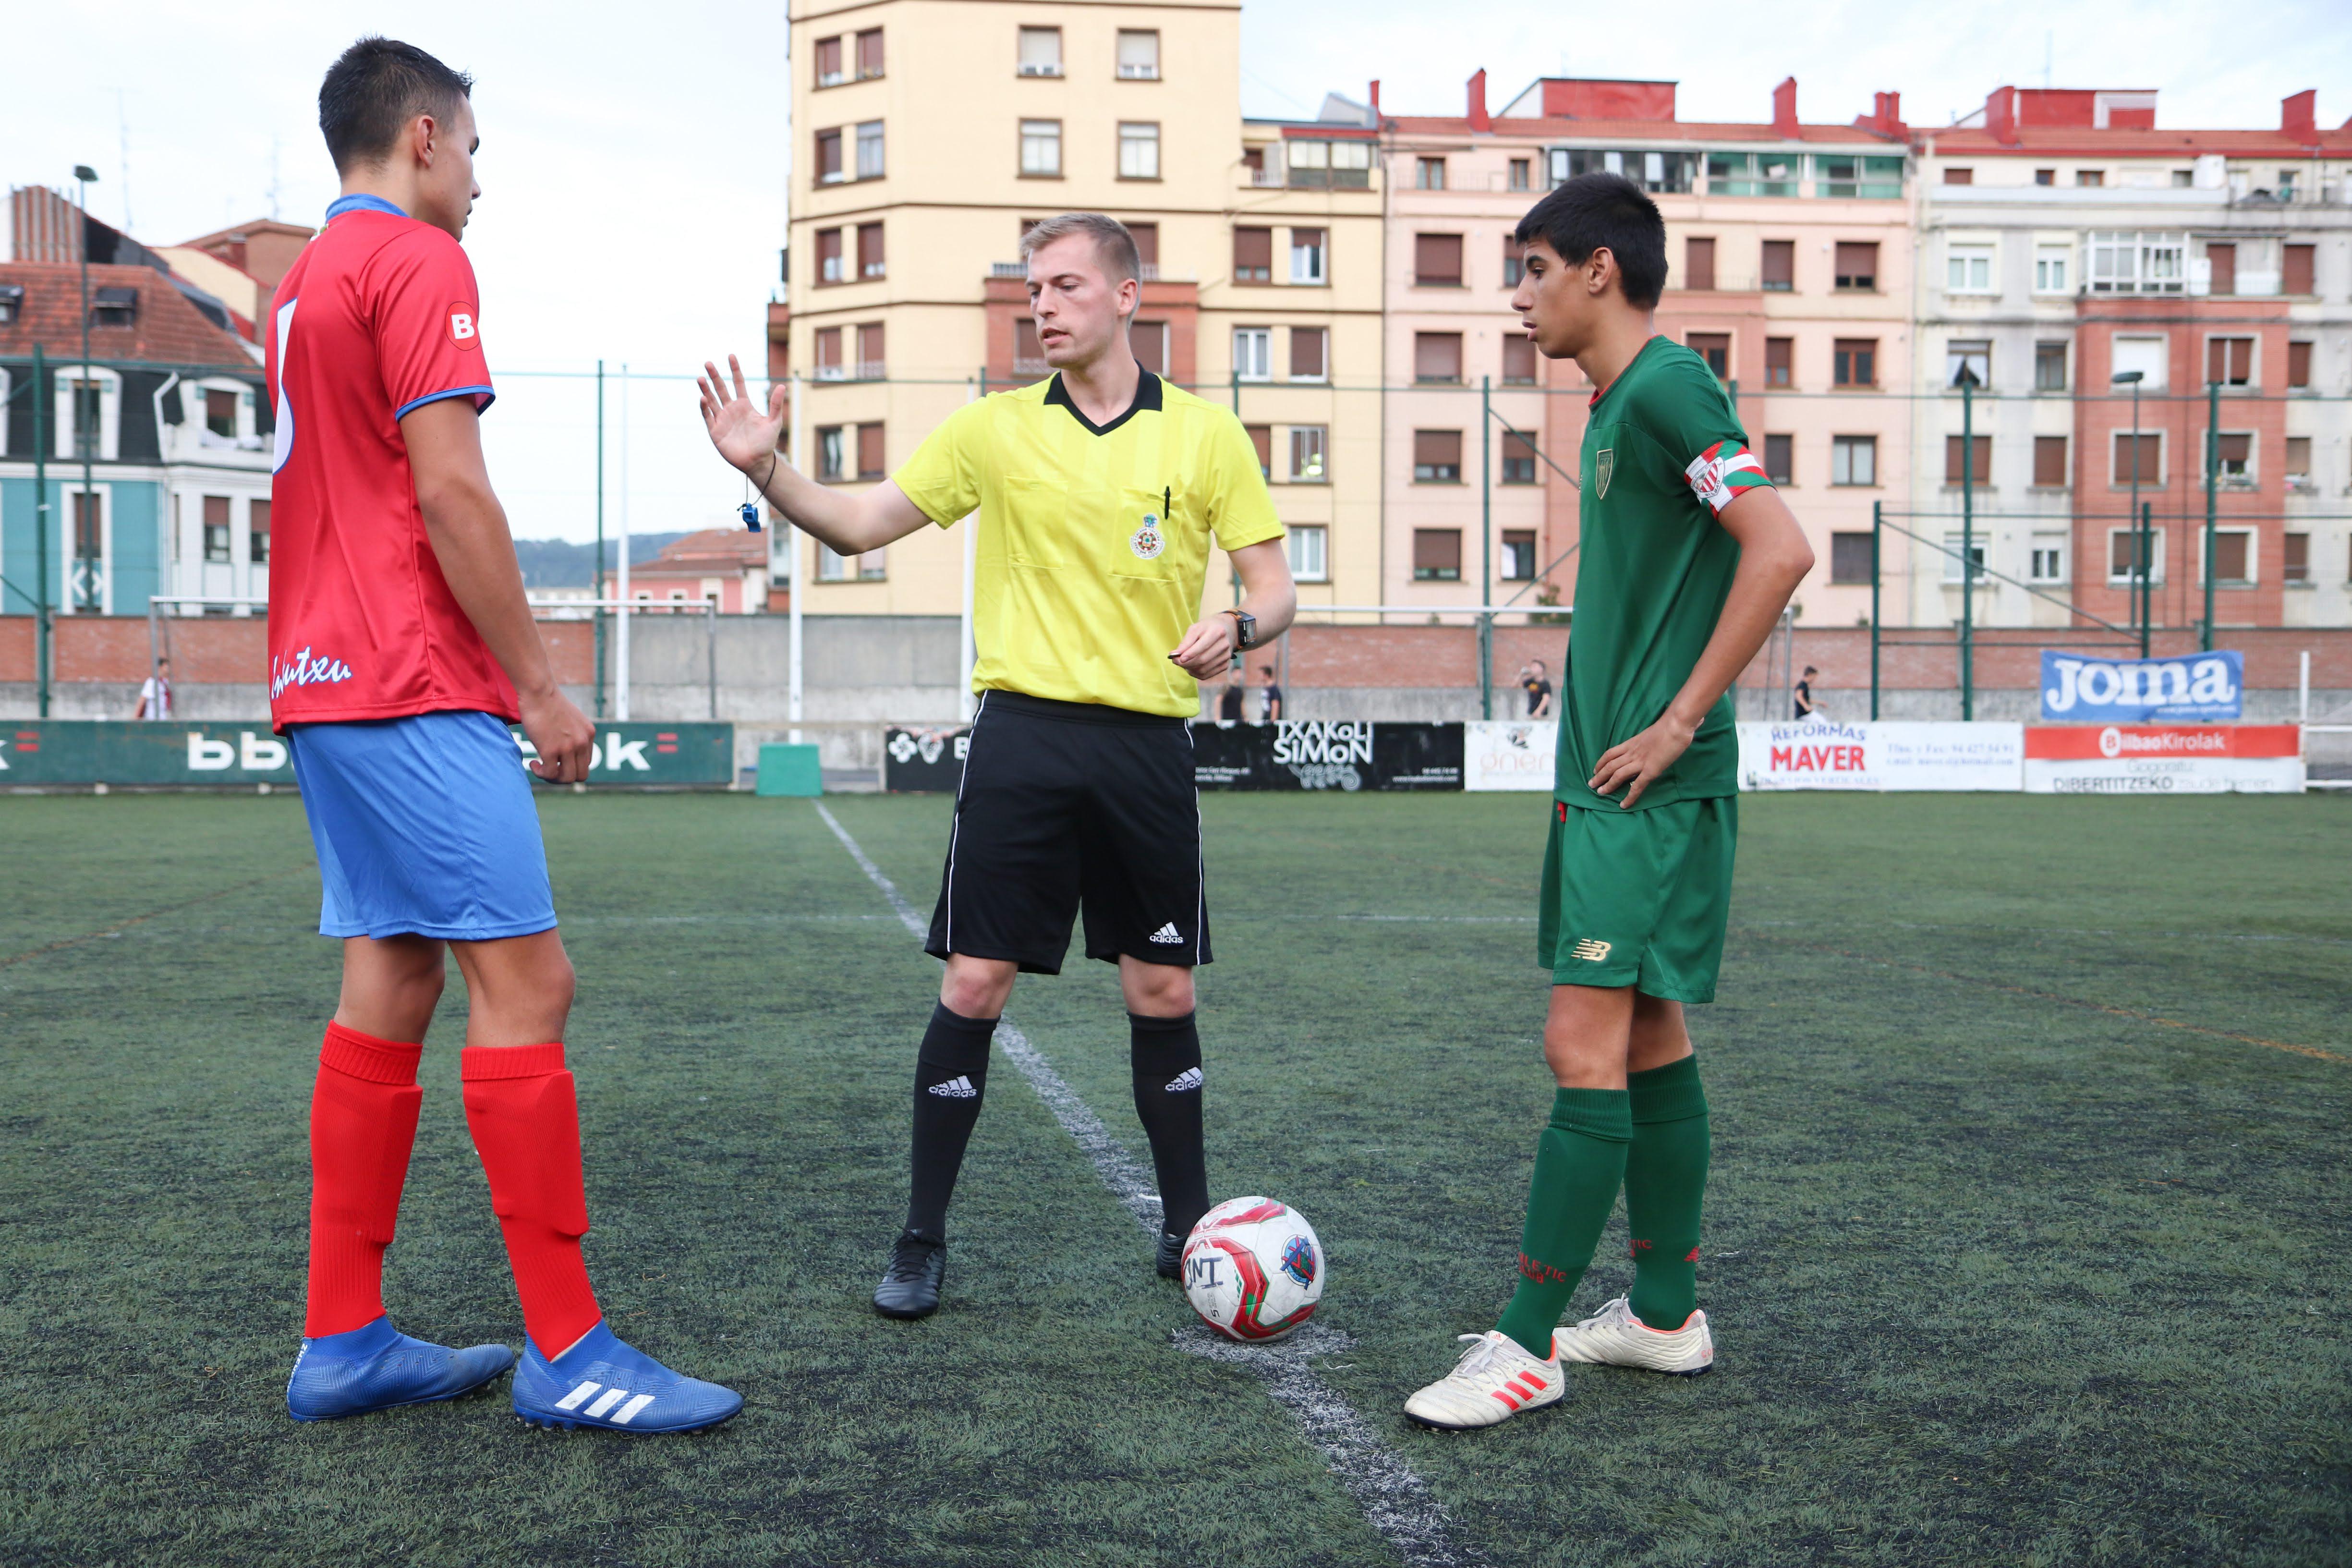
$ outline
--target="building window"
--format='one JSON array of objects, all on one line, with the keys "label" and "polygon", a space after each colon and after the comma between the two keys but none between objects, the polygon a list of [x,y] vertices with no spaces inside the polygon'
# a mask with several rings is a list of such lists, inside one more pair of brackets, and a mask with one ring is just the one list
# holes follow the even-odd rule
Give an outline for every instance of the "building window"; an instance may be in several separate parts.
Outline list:
[{"label": "building window", "polygon": [[1787,434],[1767,434],[1765,437],[1764,461],[1768,478],[1776,485],[1789,485],[1793,483],[1793,436]]},{"label": "building window", "polygon": [[1971,438],[1948,435],[1946,439],[1945,485],[1957,488],[1966,482],[1976,488],[1989,487],[1992,438],[1988,435],[1977,435]]},{"label": "building window", "polygon": [[2054,534],[2035,534],[2031,543],[2029,560],[2029,580],[2037,583],[2057,583],[2065,580],[2063,535]]},{"label": "building window", "polygon": [[847,468],[846,427],[840,426],[820,426],[816,432],[818,455],[818,479],[826,482],[836,482],[850,477]]},{"label": "building window", "polygon": [[1513,235],[1507,235],[1503,241],[1502,279],[1504,287],[1516,289],[1525,276],[1525,245]]},{"label": "building window", "polygon": [[2287,384],[2290,388],[2309,388],[2312,384],[2311,372],[2314,344],[2309,341],[2292,341],[2287,344],[2288,353]]},{"label": "building window", "polygon": [[1691,237],[1685,239],[1685,288],[1691,290],[1712,291],[1716,288],[1715,269],[1716,242],[1713,237]]},{"label": "building window", "polygon": [[1531,160],[1525,158],[1513,158],[1508,161],[1507,189],[1516,192],[1524,192],[1531,189]]},{"label": "building window", "polygon": [[1293,525],[1286,530],[1286,549],[1290,569],[1295,580],[1302,582],[1324,582],[1328,580],[1328,528],[1320,525]]},{"label": "building window", "polygon": [[2194,185],[2194,172],[2190,169],[2176,169],[2170,172],[2170,187],[2182,189],[2190,188]]},{"label": "building window", "polygon": [[1767,386],[1786,388],[1792,385],[1793,340],[1783,337],[1767,339],[1765,346],[1765,382]]},{"label": "building window", "polygon": [[105,449],[105,410],[107,384],[101,380],[76,378],[59,384],[69,396],[70,417],[67,455],[103,459],[110,456]]},{"label": "building window", "polygon": [[1160,178],[1160,126],[1154,122],[1120,122],[1118,129],[1118,177],[1122,179],[1156,180]]},{"label": "building window", "polygon": [[866,480],[877,479],[887,477],[885,426],[875,422],[857,426],[858,479]]},{"label": "building window", "polygon": [[2089,241],[2088,288],[2093,294],[2182,294],[2185,290],[2187,239],[2184,234],[2127,231],[2092,231]]},{"label": "building window", "polygon": [[1264,381],[1271,379],[1271,329],[1266,327],[1238,327],[1233,332],[1233,362],[1235,374],[1244,381]]},{"label": "building window", "polygon": [[1833,257],[1834,262],[1833,287],[1840,291],[1875,291],[1877,283],[1878,246],[1876,242],[1835,242]]},{"label": "building window", "polygon": [[838,128],[815,132],[815,178],[819,184],[839,183],[845,178],[842,157],[842,132]]},{"label": "building window", "polygon": [[1160,35],[1156,30],[1119,29],[1117,41],[1117,68],[1118,79],[1128,80],[1156,80],[1160,79]]},{"label": "building window", "polygon": [[2236,293],[2235,279],[2237,246],[2233,243],[2213,243],[2207,244],[2208,293],[2214,296],[2231,296]]},{"label": "building window", "polygon": [[2039,168],[2034,170],[2032,183],[2038,186],[2054,186],[2056,182],[2056,172],[2054,168]]},{"label": "building window", "polygon": [[1370,141],[1350,140],[1339,141],[1301,140],[1286,142],[1287,184],[1294,188],[1369,188],[1371,148]]},{"label": "building window", "polygon": [[1813,172],[1818,196],[1833,198],[1894,199],[1902,196],[1902,182],[1906,160],[1903,155],[1816,154],[1813,158]]},{"label": "building window", "polygon": [[887,377],[886,324],[878,321],[860,325],[857,329],[857,346],[856,378],[862,380],[878,380]]},{"label": "building window", "polygon": [[855,580],[857,574],[857,558],[841,556],[819,541],[815,546],[817,552],[817,565],[816,577],[819,582],[844,582]]},{"label": "building window", "polygon": [[847,79],[843,68],[844,52],[842,37],[836,36],[817,40],[815,44],[815,85],[821,88],[837,85]]},{"label": "building window", "polygon": [[2107,579],[2110,585],[2125,585],[2136,581],[2139,566],[2146,565],[2148,583],[2159,584],[2165,580],[2164,529],[2153,526],[2147,531],[2146,561],[2138,559],[2139,532],[2136,528],[2119,527],[2108,530]]},{"label": "building window", "polygon": [[884,246],[884,226],[877,222],[858,225],[856,235],[858,277],[867,279],[880,279],[887,275]]},{"label": "building window", "polygon": [[1958,585],[1962,580],[1961,561],[1965,541],[1966,552],[1971,570],[1969,575],[1973,580],[1980,580],[1984,574],[1987,552],[1985,536],[1979,531],[1970,538],[1956,531],[1944,535],[1942,556],[1942,581]]},{"label": "building window", "polygon": [[1529,437],[1517,431],[1506,431],[1502,440],[1501,483],[1516,485],[1532,485],[1538,482],[1538,458]]},{"label": "building window", "polygon": [[2287,489],[2308,493],[2314,489],[2311,462],[2312,437],[2308,436],[2291,436],[2284,438],[2284,460],[2283,468],[2283,478]]},{"label": "building window", "polygon": [[1328,379],[1328,329],[1318,327],[1292,327],[1289,333],[1289,375],[1291,380],[1321,382]]},{"label": "building window", "polygon": [[1139,263],[1144,269],[1142,281],[1156,281],[1159,260],[1159,225],[1155,222],[1129,222],[1127,226],[1136,247]]},{"label": "building window", "polygon": [[2062,436],[2038,436],[2033,438],[2033,487],[2046,489],[2063,489],[2069,484],[2068,451],[2069,437]]},{"label": "building window", "polygon": [[1947,166],[1942,172],[1942,183],[1947,186],[1972,184],[1973,168]]},{"label": "building window", "polygon": [[1970,385],[1982,389],[1990,386],[1990,364],[1991,347],[1990,341],[1951,341],[1947,347],[1946,386],[1955,389]]},{"label": "building window", "polygon": [[1055,26],[1021,26],[1018,37],[1018,75],[1024,77],[1059,77],[1063,75],[1061,29]]},{"label": "building window", "polygon": [[1710,153],[1705,154],[1709,195],[1793,197],[1799,194],[1799,163],[1795,153]]},{"label": "building window", "polygon": [[1016,375],[1045,375],[1051,368],[1045,358],[1034,318],[1024,315],[1014,320],[1014,354],[1013,368]]},{"label": "building window", "polygon": [[1506,385],[1532,385],[1538,382],[1538,353],[1533,339],[1522,334],[1513,334],[1503,339],[1501,377]]},{"label": "building window", "polygon": [[1992,269],[1994,250],[1990,245],[1954,244],[1947,247],[1947,291],[1952,293],[1993,293]]},{"label": "building window", "polygon": [[1168,373],[1168,322],[1155,321],[1138,321],[1131,326],[1129,335],[1130,347],[1141,369],[1164,377]]},{"label": "building window", "polygon": [[1327,427],[1319,426],[1293,426],[1289,433],[1289,478],[1292,482],[1320,483],[1327,481],[1326,457]]},{"label": "building window", "polygon": [[1446,188],[1446,162],[1444,157],[1416,157],[1415,165],[1415,187],[1425,190],[1442,190]]},{"label": "building window", "polygon": [[1422,287],[1460,287],[1463,282],[1463,237],[1457,234],[1418,234],[1414,241],[1415,285]]},{"label": "building window", "polygon": [[1459,530],[1435,529],[1416,529],[1413,533],[1413,577],[1415,581],[1458,582],[1461,578],[1462,533]]},{"label": "building window", "polygon": [[1693,332],[1688,335],[1687,345],[1703,359],[1718,380],[1727,380],[1729,375],[1730,336],[1726,333],[1711,333]]},{"label": "building window", "polygon": [[2283,247],[2282,292],[2288,295],[2309,296],[2316,293],[2315,270],[2315,247],[2311,244],[2287,244]]},{"label": "building window", "polygon": [[25,293],[24,286],[14,284],[0,284],[0,326],[16,324],[21,315]]},{"label": "building window", "polygon": [[224,496],[204,496],[203,500],[203,553],[207,563],[227,564],[232,561],[231,525],[231,499]]},{"label": "building window", "polygon": [[814,378],[819,381],[834,381],[843,379],[845,374],[843,355],[843,329],[836,326],[817,329],[814,334]]},{"label": "building window", "polygon": [[873,28],[856,34],[856,73],[859,79],[871,79],[884,76],[884,36],[882,28]]},{"label": "building window", "polygon": [[1875,340],[1839,339],[1833,341],[1833,386],[1840,388],[1868,388],[1875,386]]},{"label": "building window", "polygon": [[1414,481],[1421,483],[1457,483],[1461,477],[1462,432],[1456,430],[1415,430],[1413,439]]},{"label": "building window", "polygon": [[1253,446],[1263,479],[1271,478],[1271,426],[1251,425],[1244,427]]},{"label": "building window", "polygon": [[2037,391],[2065,391],[2068,385],[2068,345],[2063,342],[2036,343],[2034,362],[2034,386]]},{"label": "building window", "polygon": [[1874,533],[1860,531],[1832,532],[1831,539],[1831,580],[1832,584],[1869,584],[1873,579]]},{"label": "building window", "polygon": [[2307,584],[2310,580],[2309,556],[2310,536],[2307,532],[2290,532],[2283,535],[2281,574],[2282,581],[2292,584]]},{"label": "building window", "polygon": [[2251,384],[2254,340],[2250,337],[2211,337],[2207,342],[2207,380],[2229,387],[2244,387]]},{"label": "building window", "polygon": [[1507,582],[1532,581],[1536,574],[1537,536],[1533,531],[1505,531],[1501,536],[1500,578]]},{"label": "building window", "polygon": [[2223,485],[2251,487],[2254,478],[2252,461],[2253,454],[2253,437],[2250,432],[2221,432],[2213,445],[2218,463],[2217,475]]},{"label": "building window", "polygon": [[1793,291],[1794,258],[1795,241],[1766,239],[1762,243],[1760,285],[1764,291]]},{"label": "building window", "polygon": [[840,283],[846,280],[843,251],[843,231],[837,228],[818,231],[815,237],[818,266],[817,282],[821,285]]},{"label": "building window", "polygon": [[1293,228],[1290,232],[1290,282],[1295,285],[1317,286],[1327,283],[1327,231],[1320,228]]},{"label": "building window", "polygon": [[138,303],[138,291],[134,287],[103,286],[93,289],[91,297],[90,315],[92,327],[127,327],[135,324]]},{"label": "building window", "polygon": [[1023,177],[1058,178],[1062,172],[1062,127],[1059,120],[1024,120],[1020,122],[1020,173]]},{"label": "building window", "polygon": [[1832,437],[1831,485],[1835,486],[1874,486],[1877,482],[1875,476],[1875,436],[1836,436]]},{"label": "building window", "polygon": [[2104,172],[2093,170],[2076,170],[2075,181],[2076,186],[2089,188],[2102,187],[2104,184]]},{"label": "building window", "polygon": [[204,394],[205,431],[212,436],[233,440],[237,434],[237,417],[238,394],[234,391],[216,388],[205,388]]},{"label": "building window", "polygon": [[2210,544],[2213,579],[2217,584],[2247,585],[2254,582],[2254,537],[2252,530],[2234,529],[2215,529]]},{"label": "building window", "polygon": [[1415,332],[1414,337],[1414,376],[1418,383],[1459,383],[1462,378],[1462,334],[1457,332]]},{"label": "building window", "polygon": [[271,501],[266,498],[254,498],[248,501],[248,563],[253,565],[267,565],[270,552],[270,521]]},{"label": "building window", "polygon": [[2168,340],[2160,336],[2117,336],[2111,341],[2111,377],[2136,371],[2141,374],[2140,389],[2143,394],[2163,391],[2168,383]]},{"label": "building window", "polygon": [[1273,247],[1273,229],[1265,227],[1246,226],[1234,229],[1234,274],[1235,282],[1267,282],[1271,280],[1271,265]]},{"label": "building window", "polygon": [[2113,433],[2112,448],[2111,485],[2124,489],[2137,483],[2143,487],[2162,485],[2162,433],[2119,430]]},{"label": "building window", "polygon": [[856,177],[861,180],[882,178],[885,174],[884,124],[881,121],[860,122],[856,128]]},{"label": "building window", "polygon": [[2038,294],[2063,294],[2069,291],[2071,248],[2063,246],[2039,246],[2035,251],[2034,292]]}]

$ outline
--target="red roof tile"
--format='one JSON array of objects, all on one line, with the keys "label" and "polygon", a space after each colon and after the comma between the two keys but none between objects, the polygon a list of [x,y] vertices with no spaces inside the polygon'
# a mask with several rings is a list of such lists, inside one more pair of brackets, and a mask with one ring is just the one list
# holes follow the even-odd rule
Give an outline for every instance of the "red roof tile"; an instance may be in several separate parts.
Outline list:
[{"label": "red roof tile", "polygon": [[[215,326],[162,274],[142,266],[91,266],[88,272],[92,299],[101,287],[135,289],[139,303],[131,326],[91,324],[88,350],[94,360],[257,370],[245,344],[233,334]],[[82,353],[80,306],[81,268],[72,264],[0,261],[0,283],[20,286],[26,290],[16,321],[0,325],[0,356],[24,357],[38,343],[54,361],[71,360]]]}]

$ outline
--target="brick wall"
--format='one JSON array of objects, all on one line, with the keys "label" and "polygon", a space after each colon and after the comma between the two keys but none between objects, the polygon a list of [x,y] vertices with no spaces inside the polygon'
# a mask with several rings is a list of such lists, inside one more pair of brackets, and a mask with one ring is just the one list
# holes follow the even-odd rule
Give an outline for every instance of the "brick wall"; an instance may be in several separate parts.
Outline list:
[{"label": "brick wall", "polygon": [[[260,617],[179,618],[164,624],[175,684],[263,685],[267,679],[266,622]],[[60,684],[141,682],[148,673],[150,625],[144,617],[60,616],[54,620],[54,680]],[[593,629],[587,621],[541,621],[541,629],[560,684],[579,685],[593,681]],[[34,617],[0,616],[0,683],[29,683],[37,680]]]}]

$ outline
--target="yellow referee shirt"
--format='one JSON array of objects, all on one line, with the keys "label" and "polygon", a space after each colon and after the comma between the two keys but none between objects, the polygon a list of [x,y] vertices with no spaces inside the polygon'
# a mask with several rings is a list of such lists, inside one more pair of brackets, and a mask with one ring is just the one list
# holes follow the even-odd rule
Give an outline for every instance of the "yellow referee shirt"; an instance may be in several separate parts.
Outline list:
[{"label": "yellow referee shirt", "polygon": [[1211,539],[1228,552],[1284,535],[1248,434],[1231,412],[1142,372],[1133,405],[1105,426],[1093,426],[1074,405],[1058,377],[968,404],[939,426],[895,477],[900,489],[942,528],[978,510],[974,598],[975,691],[995,689],[1175,717],[1199,711],[1198,682],[1167,658],[1199,615]]}]

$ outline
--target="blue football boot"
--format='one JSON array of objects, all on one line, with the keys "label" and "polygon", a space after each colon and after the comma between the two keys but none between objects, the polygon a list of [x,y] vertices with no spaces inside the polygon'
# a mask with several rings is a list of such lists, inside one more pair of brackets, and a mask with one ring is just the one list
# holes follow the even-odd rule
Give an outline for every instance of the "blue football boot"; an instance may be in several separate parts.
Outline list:
[{"label": "blue football boot", "polygon": [[585,1335],[551,1363],[529,1342],[512,1384],[513,1410],[521,1420],[539,1426],[585,1427],[627,1433],[686,1432],[715,1426],[739,1413],[742,1396],[725,1387],[678,1374],[619,1339],[602,1320]]},{"label": "blue football boot", "polygon": [[515,1353],[505,1345],[485,1344],[460,1350],[420,1341],[397,1331],[385,1315],[357,1330],[304,1340],[287,1388],[289,1415],[299,1421],[329,1420],[411,1405],[451,1399],[482,1386],[515,1364]]}]

